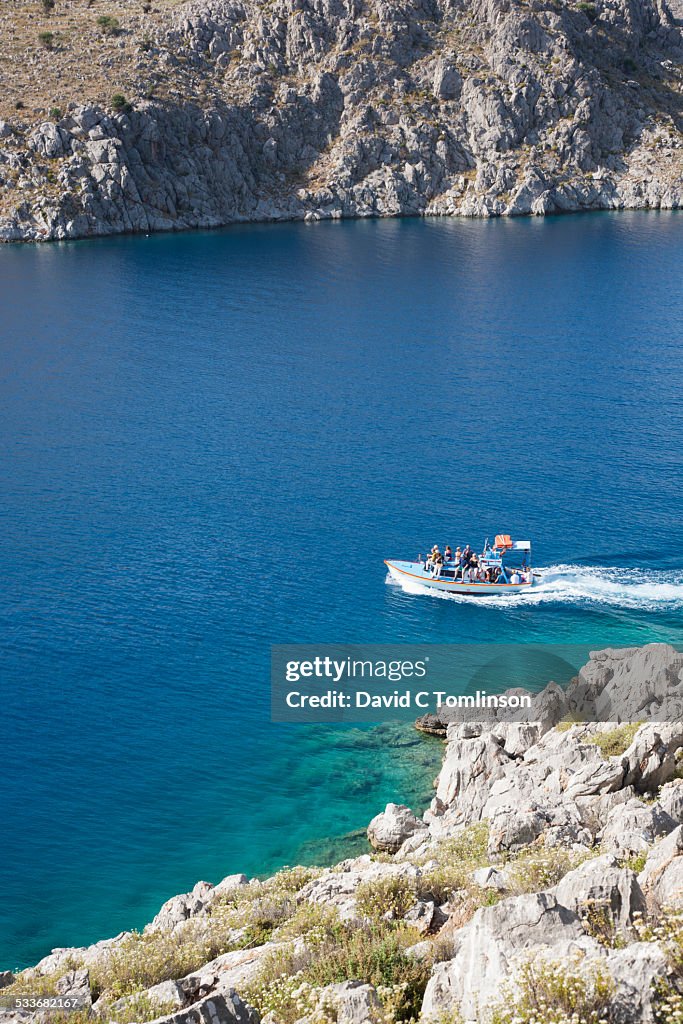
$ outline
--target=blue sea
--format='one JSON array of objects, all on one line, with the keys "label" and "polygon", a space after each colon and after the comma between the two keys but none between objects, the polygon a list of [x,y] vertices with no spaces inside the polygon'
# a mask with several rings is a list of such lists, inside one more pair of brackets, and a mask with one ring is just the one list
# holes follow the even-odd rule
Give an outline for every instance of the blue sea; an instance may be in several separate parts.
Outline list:
[{"label": "blue sea", "polygon": [[[425,808],[442,747],[401,726],[354,728],[272,724],[269,707],[270,645],[285,642],[564,642],[599,646],[683,640],[683,291],[683,216],[675,213],[623,213],[507,221],[416,220],[233,227],[226,231],[7,248],[0,250],[2,491],[0,874],[0,969],[27,965],[57,946],[87,943],[145,923],[170,895],[239,870],[254,875],[303,860],[333,860],[363,842],[356,832],[390,799]],[[533,540],[543,582],[533,594],[482,601],[411,594],[387,584],[384,557],[412,558],[433,544],[479,544],[499,531]]]}]

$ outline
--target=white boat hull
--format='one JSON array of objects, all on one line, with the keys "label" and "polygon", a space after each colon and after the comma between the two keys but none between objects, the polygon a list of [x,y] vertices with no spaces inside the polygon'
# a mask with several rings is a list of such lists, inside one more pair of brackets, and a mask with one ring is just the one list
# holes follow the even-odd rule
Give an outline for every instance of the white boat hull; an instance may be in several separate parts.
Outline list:
[{"label": "white boat hull", "polygon": [[418,584],[432,590],[438,590],[458,594],[466,594],[474,596],[490,596],[495,594],[524,592],[532,587],[539,577],[532,576],[530,581],[517,584],[507,583],[465,582],[458,580],[436,577],[426,571],[422,563],[393,560],[385,560],[389,573],[394,580],[402,584]]}]

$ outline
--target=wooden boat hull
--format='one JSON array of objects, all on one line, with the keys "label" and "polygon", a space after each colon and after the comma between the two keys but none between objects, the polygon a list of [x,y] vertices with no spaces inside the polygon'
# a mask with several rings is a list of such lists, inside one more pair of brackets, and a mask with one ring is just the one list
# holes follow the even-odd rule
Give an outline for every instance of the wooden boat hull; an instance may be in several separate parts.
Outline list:
[{"label": "wooden boat hull", "polygon": [[[530,581],[517,584],[503,583],[470,582],[439,577],[435,577],[426,572],[422,563],[393,560],[384,560],[391,577],[399,583],[411,583],[421,585],[428,589],[458,594],[465,594],[473,596],[491,596],[497,594],[507,594],[527,591],[537,582],[538,576],[532,576]],[[452,571],[446,568],[445,572]]]}]

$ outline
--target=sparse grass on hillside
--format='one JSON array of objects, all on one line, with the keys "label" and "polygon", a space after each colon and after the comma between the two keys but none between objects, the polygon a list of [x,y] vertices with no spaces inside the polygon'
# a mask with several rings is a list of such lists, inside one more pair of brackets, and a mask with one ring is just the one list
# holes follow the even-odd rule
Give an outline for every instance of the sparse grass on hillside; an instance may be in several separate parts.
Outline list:
[{"label": "sparse grass on hillside", "polygon": [[[141,95],[154,84],[160,96],[173,84],[155,54],[139,49],[139,40],[152,37],[168,23],[182,0],[154,0],[154,5],[144,5],[138,0],[56,0],[52,9],[45,9],[39,0],[5,0],[0,6],[0,37],[3,41],[0,62],[0,119],[16,119],[18,109],[24,110],[29,120],[48,116],[51,108],[67,109],[69,103],[98,102],[107,108],[111,92],[118,91],[129,96]],[[174,72],[187,95],[192,96],[192,84],[180,70]],[[51,44],[43,42],[48,35],[52,37]]]}]

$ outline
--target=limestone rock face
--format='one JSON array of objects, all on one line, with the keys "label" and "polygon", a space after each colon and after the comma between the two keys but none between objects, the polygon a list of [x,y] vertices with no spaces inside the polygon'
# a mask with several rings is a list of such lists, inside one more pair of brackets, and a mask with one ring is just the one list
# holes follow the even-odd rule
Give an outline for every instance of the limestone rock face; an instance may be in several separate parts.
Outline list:
[{"label": "limestone rock face", "polygon": [[677,779],[673,781],[665,784],[661,789],[658,796],[658,801],[663,810],[677,823],[683,823],[683,779]]},{"label": "limestone rock face", "polygon": [[426,824],[417,818],[407,806],[389,803],[384,811],[373,818],[368,827],[368,838],[372,846],[376,849],[388,852],[395,853],[407,839],[427,828]]},{"label": "limestone rock face", "polygon": [[612,1004],[613,1019],[621,1024],[653,1024],[657,1019],[655,1011],[654,985],[659,980],[666,978],[670,971],[665,954],[657,943],[632,943],[624,948],[608,951],[606,966],[615,984],[615,994]]},{"label": "limestone rock face", "polygon": [[199,881],[190,893],[176,896],[166,902],[153,920],[146,928],[147,932],[172,931],[190,918],[206,912],[214,897],[214,887],[209,883]]},{"label": "limestone rock face", "polygon": [[675,829],[676,824],[658,804],[648,805],[635,798],[626,803],[617,805],[608,813],[606,825],[602,833],[602,843],[604,848],[624,857],[633,856],[646,852],[658,837],[666,835]]},{"label": "limestone rock face", "polygon": [[335,1011],[338,1024],[369,1024],[377,1019],[381,1006],[376,989],[371,985],[353,980],[327,986],[322,991],[319,1004]]},{"label": "limestone rock face", "polygon": [[234,989],[226,988],[205,997],[185,1009],[181,1009],[174,1013],[156,1018],[154,1024],[259,1024],[259,1017],[256,1011],[242,1000]]},{"label": "limestone rock face", "polygon": [[639,876],[639,882],[650,899],[654,901],[660,908],[683,909],[683,826],[680,826],[665,838],[656,843],[648,855],[643,870]]},{"label": "limestone rock face", "polygon": [[631,928],[636,914],[645,914],[646,902],[634,871],[619,867],[616,858],[608,854],[590,860],[565,876],[554,890],[557,902],[589,921],[595,914],[604,920],[607,927],[620,934]]},{"label": "limestone rock face", "polygon": [[353,920],[359,917],[356,910],[355,893],[361,883],[382,880],[389,878],[401,878],[412,882],[421,876],[420,868],[409,862],[388,863],[374,862],[366,855],[355,859],[342,862],[333,869],[325,872],[318,878],[306,884],[301,891],[300,896],[312,903],[336,907],[342,919]]},{"label": "limestone rock face", "polygon": [[536,951],[552,951],[554,956],[568,956],[576,951],[595,956],[599,946],[584,933],[577,915],[559,904],[552,894],[541,893],[508,899],[495,906],[478,910],[470,923],[460,931],[457,951],[454,958],[435,967],[425,993],[422,1009],[423,1016],[432,1019],[447,1011],[459,1012],[465,1020],[478,1020],[482,1011],[500,997],[501,985],[513,970],[516,957]]},{"label": "limestone rock face", "polygon": [[[92,95],[57,118],[17,116],[0,122],[0,240],[57,239],[132,231],[144,232],[213,226],[244,221],[411,215],[518,216],[596,209],[671,208],[682,204],[683,138],[672,104],[678,92],[682,42],[679,24],[661,0],[639,0],[637,17],[631,0],[612,0],[587,11],[571,4],[528,6],[500,0],[477,0],[469,7],[446,0],[409,0],[396,6],[381,0],[277,0],[265,9],[260,0],[192,0],[170,9],[153,40],[154,71],[165,83],[167,99],[144,99],[142,55],[130,56],[131,107],[116,113],[108,108],[109,95]],[[670,722],[680,701],[673,685],[681,667],[672,650],[646,649],[637,656],[652,679],[645,701],[637,677],[607,659],[583,672],[577,692],[600,691],[602,718],[637,720],[655,705]],[[545,709],[538,719],[554,725],[565,697],[553,683],[538,701]],[[73,73],[61,45],[50,56],[66,75]]]},{"label": "limestone rock face", "polygon": [[444,762],[439,776],[436,794],[436,800],[440,806],[453,808],[456,818],[463,820],[476,820],[480,817],[488,796],[491,784],[497,779],[502,777],[510,759],[497,739],[488,731],[478,735],[471,735],[472,726],[450,726],[448,734],[449,742]]},{"label": "limestone rock face", "polygon": [[[652,927],[674,928],[676,918],[663,915],[683,910],[683,784],[677,777],[682,736],[680,722],[647,721],[634,732],[614,732],[618,723],[589,721],[555,729],[551,723],[558,708],[591,716],[607,691],[615,702],[618,679],[634,710],[644,696],[658,712],[668,702],[669,709],[681,683],[674,649],[660,645],[639,650],[596,652],[561,698],[549,683],[538,723],[447,721],[447,744],[434,802],[421,821],[405,806],[392,804],[372,821],[368,832],[385,855],[379,861],[367,853],[310,875],[280,877],[272,884],[232,874],[215,886],[205,882],[166,902],[146,930],[143,942],[190,943],[193,957],[208,936],[222,898],[242,889],[235,927],[221,934],[221,953],[181,977],[166,979],[143,994],[165,1014],[155,1024],[259,1024],[256,1012],[241,999],[273,955],[303,969],[322,954],[304,925],[297,938],[288,930],[319,906],[337,913],[344,930],[366,937],[370,928],[366,900],[358,901],[359,886],[365,886],[383,923],[402,920],[392,936],[415,934],[405,955],[432,966],[421,1017],[427,1023],[458,1015],[468,1024],[483,1024],[502,996],[512,1007],[524,984],[521,963],[544,963],[571,979],[597,967],[615,982],[607,1015],[612,1024],[655,1024],[657,983],[672,981],[671,951],[667,940],[644,942],[637,922],[644,913]],[[78,994],[90,1005],[90,979],[132,935],[126,933],[81,949],[58,949],[21,975],[22,983],[55,978],[58,992]],[[297,1024],[311,1024],[320,1014],[344,1024],[370,1024],[385,1015],[384,994],[350,976],[338,984],[306,992],[307,1016]],[[296,30],[282,26],[281,44],[296,62],[317,51],[317,36],[305,20]],[[78,114],[93,150],[104,161],[113,162],[120,147],[105,138],[103,119]],[[112,990],[101,993],[92,1011],[106,1020],[131,1016],[131,997],[118,1000]],[[272,938],[257,947],[249,946],[248,922],[269,905],[274,909]],[[394,6],[386,6],[387,44],[394,55],[406,60]],[[221,34],[201,21],[201,47],[223,55]],[[489,127],[505,124],[497,99],[488,97]],[[38,1017],[24,1011],[8,1016],[6,1024],[44,1024]],[[634,737],[625,752],[605,757],[601,749],[617,749],[624,735]],[[547,47],[552,34],[529,31],[534,47]],[[243,7],[232,7],[235,34],[242,31]],[[151,132],[147,140],[157,154],[164,141]],[[363,79],[349,73],[348,89],[361,89]],[[276,161],[282,154],[281,137],[268,151]],[[636,858],[644,863],[639,876],[627,865]],[[0,987],[14,983],[12,973],[2,973]],[[434,75],[434,61],[425,59],[425,74]],[[462,97],[472,87],[463,74]],[[270,1013],[263,1024],[278,1024]]]}]

